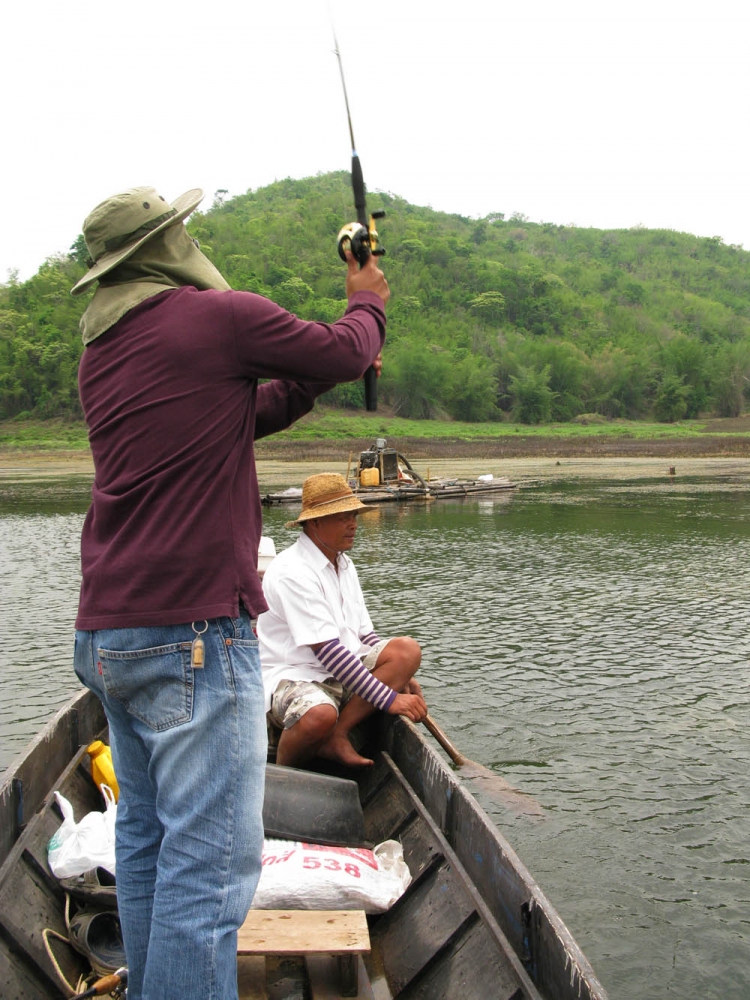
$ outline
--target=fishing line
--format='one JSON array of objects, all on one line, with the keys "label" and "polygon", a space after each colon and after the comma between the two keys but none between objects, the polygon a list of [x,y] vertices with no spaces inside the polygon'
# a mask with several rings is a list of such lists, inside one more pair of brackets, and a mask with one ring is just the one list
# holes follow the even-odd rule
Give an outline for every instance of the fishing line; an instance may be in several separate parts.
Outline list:
[{"label": "fishing line", "polygon": [[[351,178],[357,221],[344,226],[339,232],[337,240],[338,253],[342,260],[346,261],[346,252],[350,251],[359,264],[360,268],[364,266],[371,255],[380,256],[386,252],[380,245],[375,220],[385,216],[385,211],[376,211],[368,215],[366,204],[366,190],[361,165],[354,138],[353,127],[341,53],[336,33],[331,5],[329,0],[328,11],[334,43],[334,53],[337,58],[343,91],[351,145]],[[377,411],[377,377],[374,367],[370,366],[364,374],[365,406],[368,411]]]}]

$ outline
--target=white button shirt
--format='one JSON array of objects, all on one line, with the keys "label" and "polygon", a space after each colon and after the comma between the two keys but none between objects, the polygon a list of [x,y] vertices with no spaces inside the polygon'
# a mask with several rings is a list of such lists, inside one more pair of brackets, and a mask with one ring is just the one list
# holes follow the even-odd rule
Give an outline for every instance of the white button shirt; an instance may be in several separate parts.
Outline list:
[{"label": "white button shirt", "polygon": [[360,638],[374,631],[353,562],[343,553],[338,556],[338,573],[328,558],[303,532],[296,542],[273,559],[263,577],[263,591],[270,610],[258,616],[257,627],[266,706],[268,712],[273,693],[281,680],[325,680],[329,675],[309,646],[336,638],[355,655],[362,656],[371,650]]}]

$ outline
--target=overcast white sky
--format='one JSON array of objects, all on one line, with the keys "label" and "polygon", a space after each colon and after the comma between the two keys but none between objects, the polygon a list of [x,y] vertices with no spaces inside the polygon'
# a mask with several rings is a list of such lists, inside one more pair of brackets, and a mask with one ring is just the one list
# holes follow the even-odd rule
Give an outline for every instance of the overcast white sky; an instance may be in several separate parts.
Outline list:
[{"label": "overcast white sky", "polygon": [[[374,3],[328,0],[149,0],[10,0],[4,5],[0,43],[3,142],[0,247],[0,283],[17,267],[22,280],[31,276],[47,257],[71,246],[89,209],[109,195],[134,185],[153,184],[170,200],[191,187],[203,187],[208,208],[218,188],[237,195],[287,176],[297,178],[349,167],[350,151],[343,96],[333,47],[330,8],[341,48],[357,144],[368,189],[390,191],[416,204],[479,218],[491,212],[522,212],[532,220],[604,228],[667,227],[750,247],[747,156],[749,3],[745,0],[386,0]],[[387,219],[379,228],[387,246]]]}]

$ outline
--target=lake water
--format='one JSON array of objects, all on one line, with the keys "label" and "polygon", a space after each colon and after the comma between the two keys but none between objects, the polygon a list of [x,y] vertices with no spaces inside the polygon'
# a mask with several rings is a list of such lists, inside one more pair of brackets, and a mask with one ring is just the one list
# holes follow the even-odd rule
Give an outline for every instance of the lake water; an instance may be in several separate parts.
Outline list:
[{"label": "lake water", "polygon": [[[745,998],[750,996],[750,750],[750,633],[748,617],[748,567],[750,563],[750,472],[719,476],[538,482],[495,498],[384,506],[362,516],[354,556],[379,634],[412,633],[425,648],[421,679],[432,713],[464,754],[492,768],[544,806],[545,819],[535,822],[478,795],[572,931],[613,1000],[652,998]],[[3,692],[0,698],[0,771],[77,686],[70,662],[78,580],[78,540],[89,488],[87,476],[37,482],[0,484],[0,545],[3,556]],[[266,531],[281,549],[296,536],[284,526],[290,511],[274,507],[266,511]]]}]

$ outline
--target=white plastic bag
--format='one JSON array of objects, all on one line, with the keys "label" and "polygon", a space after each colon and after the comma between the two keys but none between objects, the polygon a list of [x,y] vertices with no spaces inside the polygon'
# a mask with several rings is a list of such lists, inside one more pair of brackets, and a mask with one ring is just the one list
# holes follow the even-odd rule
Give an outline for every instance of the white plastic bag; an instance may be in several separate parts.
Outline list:
[{"label": "white plastic bag", "polygon": [[70,802],[56,790],[55,795],[63,815],[63,822],[48,843],[48,861],[50,869],[56,877],[63,878],[79,875],[89,870],[100,866],[115,874],[115,823],[117,806],[111,789],[102,783],[101,787],[106,803],[105,812],[93,811],[85,815],[79,823],[75,822],[73,808]]},{"label": "white plastic bag", "polygon": [[370,850],[316,845],[301,842],[267,839],[264,843],[261,878],[251,907],[258,909],[363,909],[368,913],[385,912],[401,896],[411,881],[411,875],[403,857],[403,848],[394,840],[387,841]]}]

